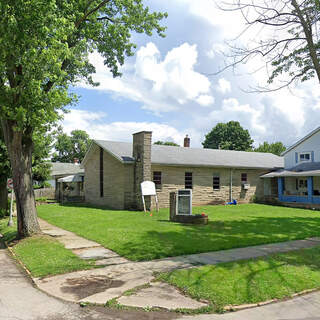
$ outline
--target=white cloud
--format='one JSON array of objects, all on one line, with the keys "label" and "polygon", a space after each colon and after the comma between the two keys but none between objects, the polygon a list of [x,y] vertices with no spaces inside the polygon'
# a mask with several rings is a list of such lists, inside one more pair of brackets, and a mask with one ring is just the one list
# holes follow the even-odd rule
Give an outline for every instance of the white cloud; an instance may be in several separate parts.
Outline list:
[{"label": "white cloud", "polygon": [[220,78],[218,81],[218,85],[216,89],[223,94],[231,92],[231,83],[227,80],[223,78]]},{"label": "white cloud", "polygon": [[[233,36],[238,33],[244,25],[242,16],[240,12],[232,11],[233,12],[225,11],[221,10],[218,6],[216,1],[212,0],[203,0],[199,1],[191,0],[175,0],[186,5],[190,14],[199,17],[203,19],[213,26],[221,27],[221,32],[227,37]],[[226,5],[221,4],[222,7]]]},{"label": "white cloud", "polygon": [[63,122],[62,120],[63,131],[69,134],[72,130],[79,129],[86,131],[92,139],[96,139],[131,142],[133,133],[145,130],[153,132],[153,142],[160,140],[163,141],[172,141],[178,144],[182,145],[186,133],[191,134],[193,145],[199,145],[200,135],[192,129],[189,129],[185,132],[181,132],[175,128],[167,124],[152,122],[122,122],[120,121],[108,123],[104,121],[105,114],[98,112],[94,112],[72,109],[71,109],[69,113],[65,115]]},{"label": "white cloud", "polygon": [[68,113],[64,114],[64,119],[62,122],[64,130],[68,135],[73,130],[80,129],[88,132],[90,131],[90,127],[93,122],[101,121],[103,119],[107,116],[107,114],[103,112],[92,112],[84,110],[71,109]]},{"label": "white cloud", "polygon": [[215,103],[213,102],[215,101],[213,96],[207,95],[202,95],[198,97],[196,101],[197,101],[197,103],[203,106],[209,106]]},{"label": "white cloud", "polygon": [[[169,51],[163,60],[159,51],[155,44],[150,42],[138,50],[134,66],[126,63],[124,77],[114,79],[103,64],[103,59],[96,53],[91,55],[90,60],[96,67],[97,72],[94,76],[94,80],[100,82],[100,86],[95,88],[95,90],[103,90],[142,103],[144,109],[150,110],[156,113],[168,112],[180,109],[186,104],[191,102],[197,103],[201,106],[206,106],[213,103],[214,98],[211,94],[211,84],[208,78],[195,70],[198,58],[197,46],[186,43]],[[81,83],[80,86],[90,88],[86,85]]]}]

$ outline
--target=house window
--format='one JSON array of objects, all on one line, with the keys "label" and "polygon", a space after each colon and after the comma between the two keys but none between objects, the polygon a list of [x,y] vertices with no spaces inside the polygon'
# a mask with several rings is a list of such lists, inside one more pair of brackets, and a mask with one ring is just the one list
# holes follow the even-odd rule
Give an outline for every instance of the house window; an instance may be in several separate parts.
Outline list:
[{"label": "house window", "polygon": [[247,173],[241,173],[241,182],[243,183],[247,183],[248,179],[247,178]]},{"label": "house window", "polygon": [[213,175],[213,190],[219,190],[220,188],[220,176],[218,175]]},{"label": "house window", "polygon": [[299,188],[304,189],[302,188],[307,188],[307,179],[300,179],[299,182]]},{"label": "house window", "polygon": [[103,150],[100,146],[100,171],[99,169],[100,176],[99,174],[100,182],[100,197],[103,197],[104,195],[104,190],[103,179],[104,175],[103,158]]},{"label": "house window", "polygon": [[299,158],[300,162],[307,162],[311,161],[311,153],[309,152],[305,153],[301,153],[299,154]]},{"label": "house window", "polygon": [[154,171],[153,174],[153,182],[154,182],[157,189],[160,189],[161,187],[162,182],[161,177],[161,172],[159,171]]},{"label": "house window", "polygon": [[192,172],[185,172],[185,189],[192,189],[193,187]]}]

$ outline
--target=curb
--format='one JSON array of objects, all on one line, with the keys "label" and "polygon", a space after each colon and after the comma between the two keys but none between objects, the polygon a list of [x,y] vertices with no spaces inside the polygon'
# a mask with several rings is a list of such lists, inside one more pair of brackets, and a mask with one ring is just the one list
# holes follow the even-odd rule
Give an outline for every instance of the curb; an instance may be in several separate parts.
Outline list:
[{"label": "curb", "polygon": [[312,289],[309,289],[301,291],[302,292],[295,293],[287,297],[285,297],[281,299],[273,299],[257,303],[250,304],[236,305],[232,305],[226,306],[222,309],[226,312],[239,311],[267,305],[275,303],[287,301],[294,298],[315,292],[320,291],[320,288],[316,288]]},{"label": "curb", "polygon": [[5,245],[5,246],[13,257],[24,270],[27,274],[34,285],[36,286],[35,280],[34,282],[32,275],[31,274],[31,273],[22,262],[17,256],[11,248],[6,241],[3,241]]}]

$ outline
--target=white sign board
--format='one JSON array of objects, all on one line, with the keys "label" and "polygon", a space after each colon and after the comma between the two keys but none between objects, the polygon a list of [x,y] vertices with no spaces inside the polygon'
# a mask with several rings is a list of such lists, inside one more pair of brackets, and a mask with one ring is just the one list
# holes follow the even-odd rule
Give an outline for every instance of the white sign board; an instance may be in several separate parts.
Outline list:
[{"label": "white sign board", "polygon": [[147,196],[155,196],[156,203],[157,209],[158,212],[159,210],[158,201],[156,192],[155,183],[151,181],[145,181],[141,183],[141,187],[142,199],[144,210],[146,213],[146,208],[145,201],[144,197]]},{"label": "white sign board", "polygon": [[141,183],[141,188],[142,196],[155,196],[156,194],[156,192],[155,183],[151,181],[145,181]]}]

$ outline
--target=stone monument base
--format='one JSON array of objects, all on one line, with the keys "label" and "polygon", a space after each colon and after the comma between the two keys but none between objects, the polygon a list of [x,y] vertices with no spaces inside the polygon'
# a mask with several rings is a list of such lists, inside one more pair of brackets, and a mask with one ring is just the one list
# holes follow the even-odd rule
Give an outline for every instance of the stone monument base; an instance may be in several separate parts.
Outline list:
[{"label": "stone monument base", "polygon": [[177,197],[175,192],[171,192],[170,195],[170,221],[182,223],[191,224],[195,224],[204,225],[208,224],[208,216],[199,214],[193,215],[179,215],[177,214],[176,205]]}]

